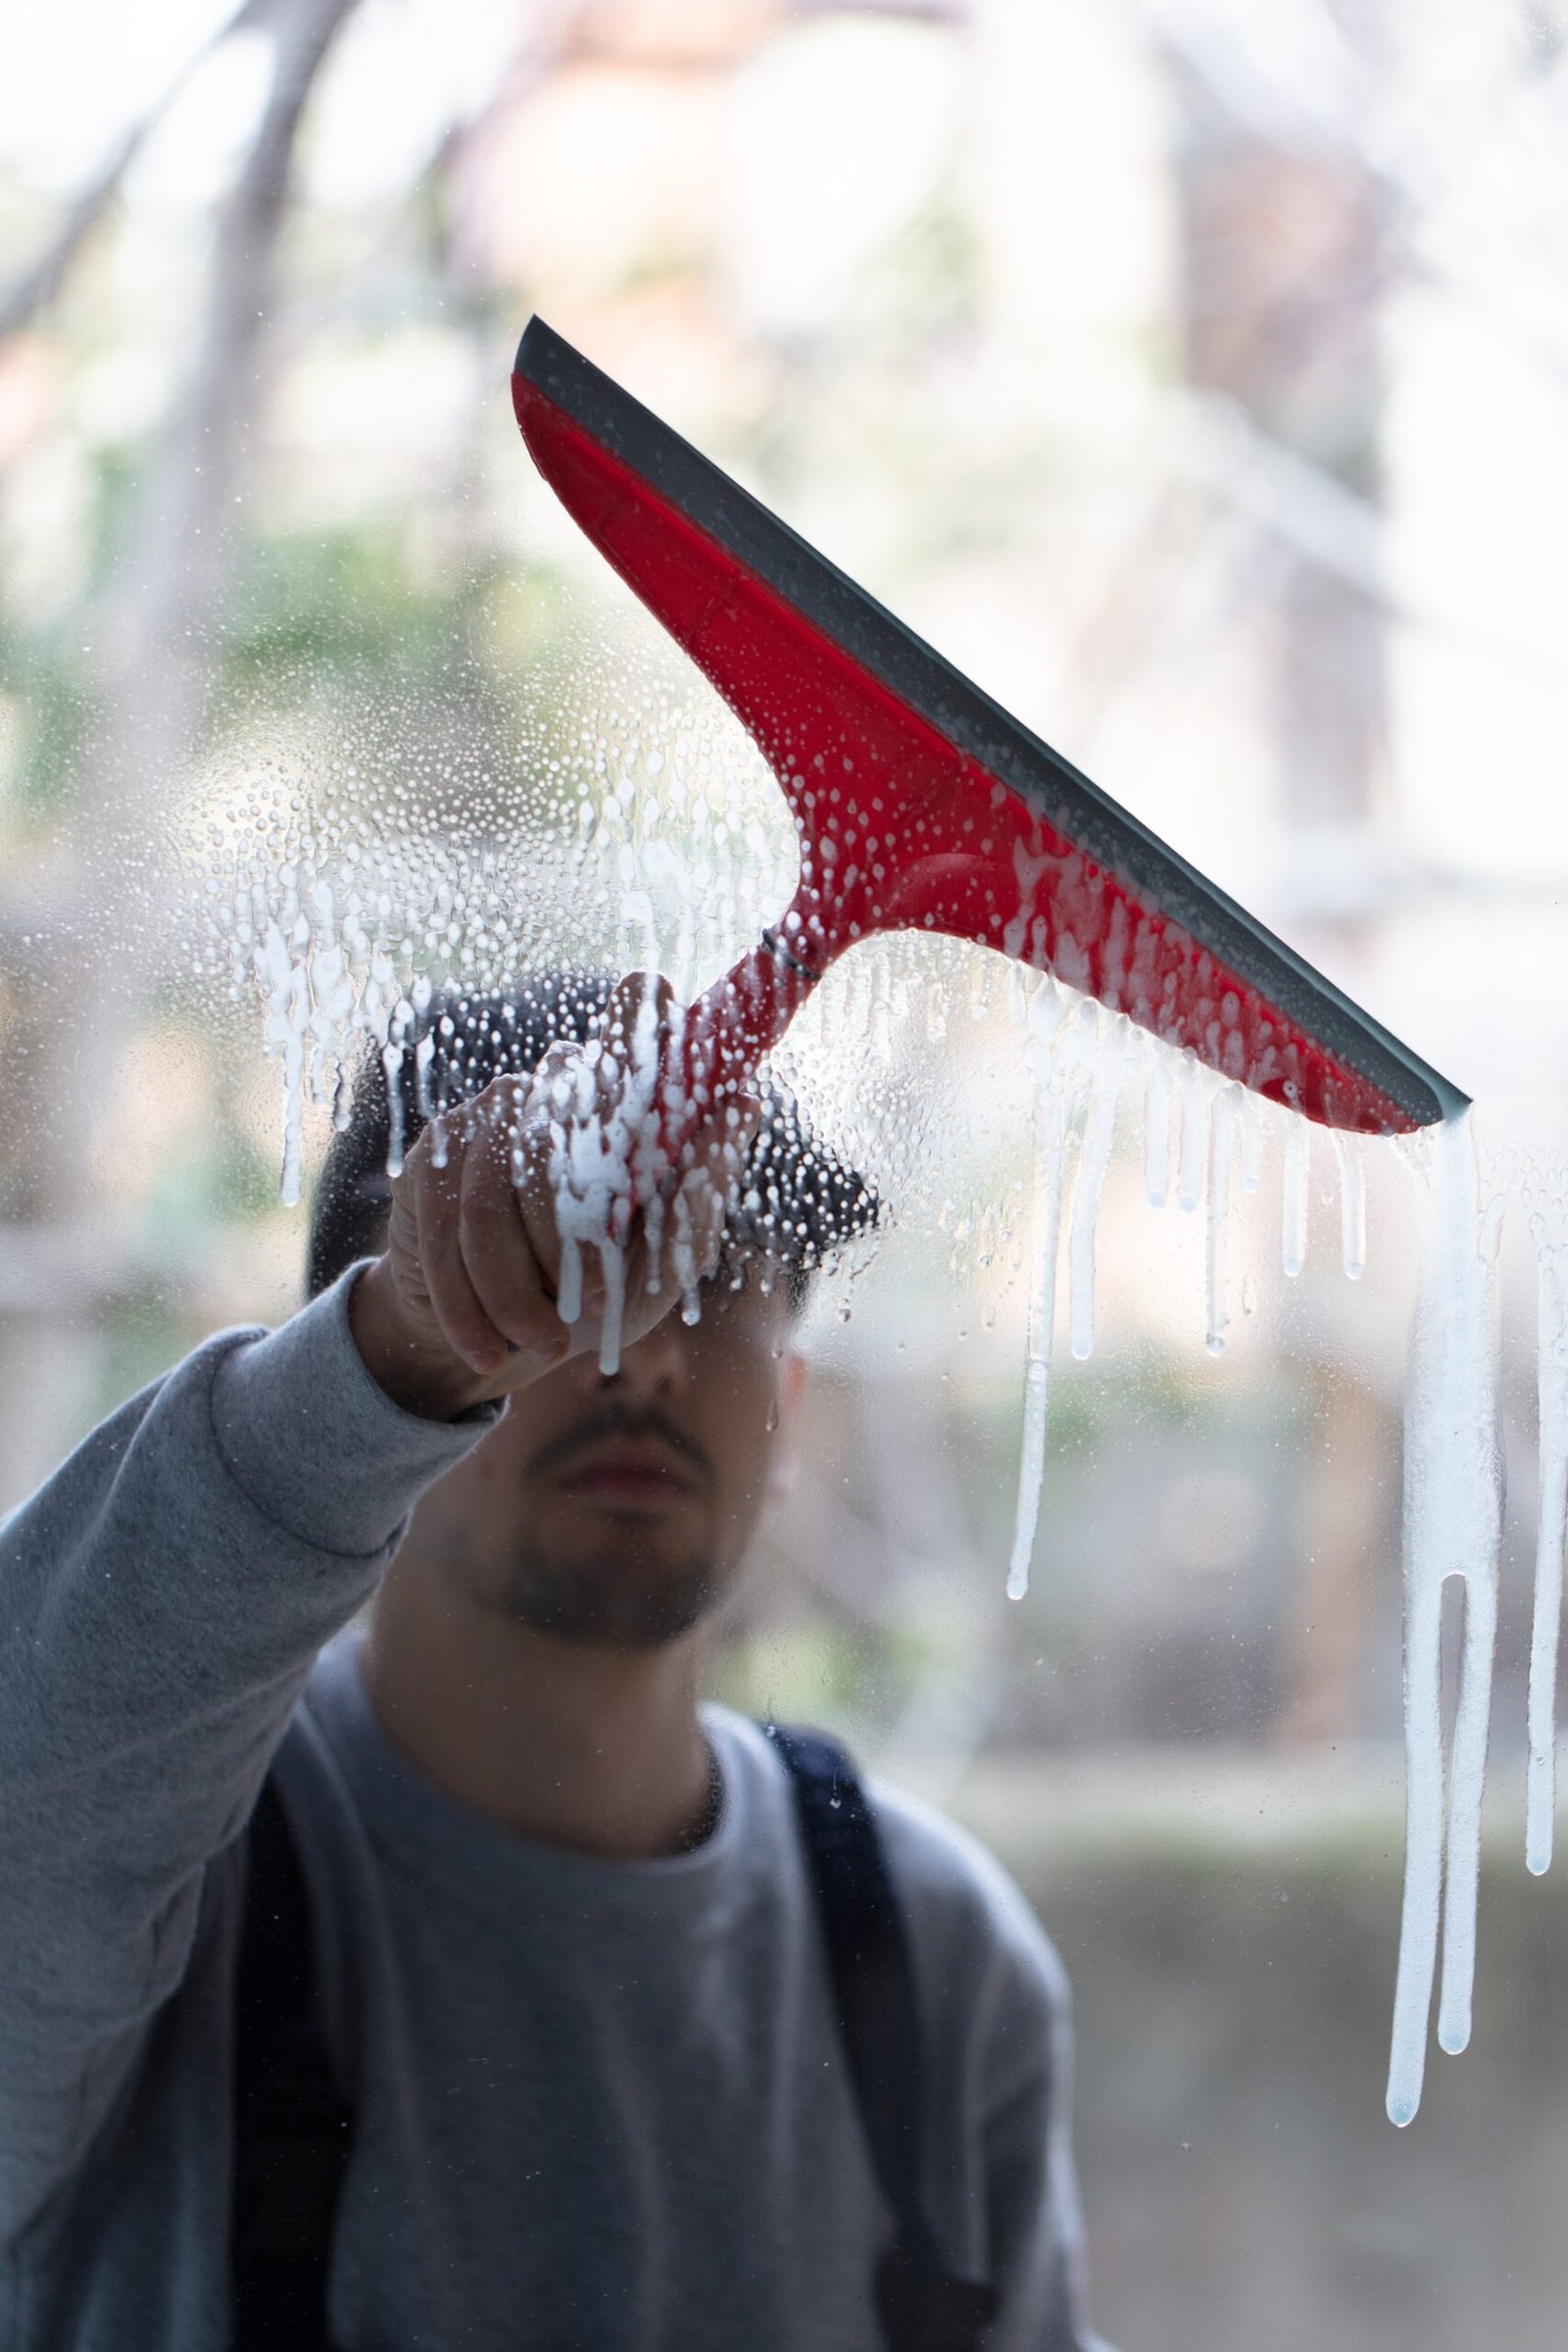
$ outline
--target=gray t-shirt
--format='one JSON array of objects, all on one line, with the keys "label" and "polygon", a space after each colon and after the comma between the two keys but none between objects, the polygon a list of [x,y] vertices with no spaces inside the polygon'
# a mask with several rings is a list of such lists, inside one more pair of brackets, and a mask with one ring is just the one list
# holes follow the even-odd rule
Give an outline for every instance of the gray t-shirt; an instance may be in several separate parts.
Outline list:
[{"label": "gray t-shirt", "polygon": [[[482,1437],[488,1417],[453,1428],[404,1415],[366,1374],[347,1331],[346,1283],[272,1335],[223,1334],[112,1417],[0,1531],[0,2344],[9,2352],[215,2352],[226,2343],[234,1966],[244,1891],[243,1825],[272,1753],[312,1890],[327,2043],[360,2119],[333,2248],[333,2338],[354,2352],[875,2352],[870,2267],[888,2233],[848,2082],[784,1769],[757,1727],[717,1707],[704,1718],[723,1782],[719,1825],[701,1848],[663,1861],[612,1863],[535,1845],[466,1811],[420,1776],[378,1729],[345,1626],[371,1592],[417,1494]],[[909,1921],[929,2053],[927,2211],[951,2265],[1004,2291],[993,2352],[1081,2352],[1078,2221],[1066,2124],[1068,2037],[1061,1969],[1018,1891],[982,1850],[935,1813],[879,1788],[874,1801]]]}]

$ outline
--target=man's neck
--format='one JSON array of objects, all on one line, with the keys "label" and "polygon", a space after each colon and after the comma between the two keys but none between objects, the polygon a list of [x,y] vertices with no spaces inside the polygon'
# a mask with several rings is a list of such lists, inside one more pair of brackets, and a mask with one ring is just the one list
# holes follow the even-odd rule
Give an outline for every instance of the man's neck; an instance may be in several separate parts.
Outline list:
[{"label": "man's neck", "polygon": [[713,1811],[712,1767],[696,1714],[704,1642],[697,1632],[652,1651],[624,1653],[558,1640],[479,1605],[400,1553],[377,1595],[364,1664],[377,1721],[394,1743],[436,1786],[479,1815],[543,1843],[608,1859],[644,1859],[685,1850],[706,1836]]}]

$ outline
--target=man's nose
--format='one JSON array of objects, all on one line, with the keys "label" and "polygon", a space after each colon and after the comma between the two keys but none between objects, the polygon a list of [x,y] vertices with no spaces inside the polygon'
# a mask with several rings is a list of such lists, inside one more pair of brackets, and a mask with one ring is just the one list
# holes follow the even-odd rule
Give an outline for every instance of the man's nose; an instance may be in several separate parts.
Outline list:
[{"label": "man's nose", "polygon": [[688,1370],[690,1336],[677,1304],[650,1331],[622,1350],[617,1372],[603,1377],[603,1386],[615,1388],[624,1394],[652,1395],[672,1393],[684,1385]]}]

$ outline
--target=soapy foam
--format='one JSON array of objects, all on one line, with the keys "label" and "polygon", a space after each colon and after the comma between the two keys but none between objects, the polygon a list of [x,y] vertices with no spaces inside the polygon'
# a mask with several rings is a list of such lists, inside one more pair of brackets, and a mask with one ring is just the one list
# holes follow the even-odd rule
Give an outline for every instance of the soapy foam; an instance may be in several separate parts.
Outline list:
[{"label": "soapy foam", "polygon": [[1018,1500],[1006,1587],[1007,1597],[1020,1600],[1027,1592],[1046,1458],[1057,1253],[1060,1230],[1068,1110],[1061,1076],[1060,1043],[1068,1008],[1061,993],[1049,978],[1037,988],[1029,1010],[1027,1059],[1035,1085],[1035,1181],[1028,1337]]},{"label": "soapy foam", "polygon": [[[283,790],[275,768],[247,803],[244,777],[225,776],[203,876],[205,922],[236,989],[258,993],[266,1047],[280,1066],[284,1105],[281,1191],[299,1198],[309,1106],[345,1116],[345,1071],[367,1046],[394,1080],[411,1052],[425,1082],[432,1048],[409,1042],[436,988],[504,986],[515,974],[550,962],[660,968],[687,998],[756,940],[792,889],[794,848],[775,786],[750,751],[688,710],[651,698],[636,725],[589,714],[545,765],[551,786],[537,803],[500,793],[502,816],[466,831],[414,788]],[[1312,1131],[1050,979],[1036,983],[997,957],[931,940],[897,939],[856,949],[799,1016],[774,1064],[906,1214],[945,1222],[965,1267],[1006,1249],[1014,1211],[1004,1197],[959,1214],[924,1171],[941,1154],[929,1100],[964,1018],[993,1019],[1004,988],[1022,1004],[1035,1131],[1029,1318],[1018,1504],[1006,1590],[1027,1589],[1047,1449],[1057,1259],[1067,1222],[1069,1338],[1077,1358],[1094,1347],[1096,1232],[1129,1069],[1142,1075],[1144,1190],[1154,1207],[1174,1194],[1188,1212],[1206,1208],[1205,1340],[1216,1353],[1228,1338],[1233,1195],[1263,1183],[1266,1136],[1280,1134],[1282,1270],[1296,1278],[1306,1262]],[[1484,1217],[1463,1127],[1411,1149],[1429,1227],[1412,1352],[1407,1451],[1406,1664],[1409,1845],[1388,2103],[1398,2122],[1415,2114],[1441,1936],[1440,2044],[1460,2049],[1470,2033],[1478,1830],[1495,1628],[1496,1510],[1494,1351],[1495,1211]],[[616,1103],[577,1090],[553,1106],[549,1162],[564,1243],[559,1311],[580,1318],[585,1265],[595,1260],[605,1300],[600,1362],[618,1363],[631,1201],[653,1199],[649,1281],[674,1285],[688,1320],[701,1312],[701,1276],[689,1200],[647,1190],[637,1162],[656,1058],[642,1033],[627,1041]],[[1556,1657],[1568,1454],[1567,1269],[1553,1228],[1536,1231],[1541,1263],[1541,1538],[1532,1659],[1528,1860],[1539,1871],[1550,1861]],[[1363,1145],[1335,1134],[1343,1268],[1355,1280],[1366,1262]],[[1453,1576],[1464,1586],[1463,1653],[1452,1740],[1445,1756],[1440,1690],[1442,1588]],[[911,1077],[900,1042],[914,1029],[929,1051]],[[394,1128],[388,1166],[399,1168],[406,1141]]]}]

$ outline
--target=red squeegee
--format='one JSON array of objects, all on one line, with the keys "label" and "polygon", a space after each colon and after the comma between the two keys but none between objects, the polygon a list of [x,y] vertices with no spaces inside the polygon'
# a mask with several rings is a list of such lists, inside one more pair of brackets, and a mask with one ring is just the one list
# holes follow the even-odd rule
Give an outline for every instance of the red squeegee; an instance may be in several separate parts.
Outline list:
[{"label": "red squeegee", "polygon": [[760,748],[786,795],[800,838],[801,885],[777,927],[694,1007],[683,1052],[687,1093],[741,1084],[837,956],[859,938],[899,929],[937,931],[998,950],[1093,996],[1221,1073],[1331,1126],[1375,1134],[1406,1132],[1462,1111],[1466,1098],[1035,735],[1029,732],[760,504],[536,318],[522,335],[512,385],[517,419],[533,460],[580,526],[712,684]]}]

